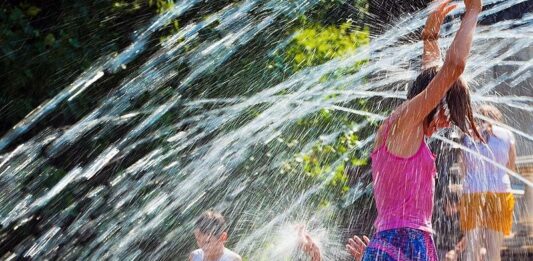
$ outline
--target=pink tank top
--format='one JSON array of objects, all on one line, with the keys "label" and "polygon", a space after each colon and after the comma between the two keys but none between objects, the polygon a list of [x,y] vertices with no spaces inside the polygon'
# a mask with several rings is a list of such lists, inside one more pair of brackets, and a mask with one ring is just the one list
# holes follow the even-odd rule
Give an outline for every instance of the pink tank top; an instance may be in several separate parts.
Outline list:
[{"label": "pink tank top", "polygon": [[385,123],[382,144],[372,152],[372,173],[375,199],[378,215],[374,225],[378,232],[391,229],[400,228],[410,228],[422,230],[432,233],[431,219],[432,215],[434,190],[434,181],[436,172],[435,165],[435,158],[423,140],[417,152],[412,157],[402,157],[394,155],[388,151],[386,144],[390,125],[393,117],[389,117]]}]

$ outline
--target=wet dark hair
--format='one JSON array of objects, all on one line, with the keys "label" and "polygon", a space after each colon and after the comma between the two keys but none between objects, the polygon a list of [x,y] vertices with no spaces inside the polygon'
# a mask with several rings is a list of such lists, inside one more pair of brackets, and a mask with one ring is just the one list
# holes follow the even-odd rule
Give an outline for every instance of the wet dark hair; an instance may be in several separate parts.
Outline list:
[{"label": "wet dark hair", "polygon": [[460,197],[458,193],[456,192],[449,192],[445,197],[446,202],[451,204],[455,204],[459,203],[460,199]]},{"label": "wet dark hair", "polygon": [[484,104],[480,106],[479,106],[477,110],[480,114],[491,119],[499,122],[503,122],[503,116],[501,112],[498,108],[493,105],[489,104]]},{"label": "wet dark hair", "polygon": [[212,235],[218,237],[224,232],[226,232],[226,223],[224,217],[220,213],[213,211],[206,211],[201,214],[195,224],[195,229],[198,229],[202,233],[208,235]]},{"label": "wet dark hair", "polygon": [[[468,85],[464,80],[460,78],[453,85],[439,105],[430,112],[426,118],[424,123],[428,125],[433,119],[439,107],[447,107],[447,111],[451,122],[462,130],[465,134],[469,135],[468,127],[471,128],[475,136],[481,140],[484,140],[480,134],[475,124]],[[437,75],[439,68],[435,66],[436,67],[431,67],[421,72],[410,87],[406,98],[411,99],[426,89],[433,78]]]}]

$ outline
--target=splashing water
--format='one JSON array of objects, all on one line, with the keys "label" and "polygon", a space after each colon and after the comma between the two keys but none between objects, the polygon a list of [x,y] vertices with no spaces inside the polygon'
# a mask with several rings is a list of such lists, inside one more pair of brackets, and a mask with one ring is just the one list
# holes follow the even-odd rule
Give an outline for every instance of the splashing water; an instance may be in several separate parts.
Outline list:
[{"label": "splashing water", "polygon": [[[338,229],[344,222],[338,206],[330,206],[318,214],[316,201],[320,201],[334,176],[334,170],[311,182],[305,177],[280,172],[293,155],[309,152],[316,142],[331,143],[348,126],[334,125],[322,130],[312,129],[300,134],[300,144],[288,146],[283,139],[289,135],[298,121],[326,109],[359,121],[351,130],[362,135],[354,148],[333,161],[332,170],[344,162],[348,153],[367,155],[373,145],[372,122],[382,120],[391,100],[404,100],[406,84],[416,76],[421,43],[400,41],[423,25],[427,10],[401,20],[385,33],[350,55],[299,71],[280,83],[249,80],[250,88],[246,93],[216,95],[221,83],[207,81],[219,74],[229,75],[225,65],[255,45],[256,38],[283,30],[279,24],[290,21],[313,7],[318,1],[248,1],[228,6],[184,27],[163,42],[140,67],[132,71],[106,98],[76,123],[63,129],[47,128],[22,143],[19,138],[60,110],[60,104],[73,102],[100,80],[120,70],[122,66],[138,58],[152,34],[196,5],[198,1],[182,1],[156,19],[121,53],[114,57],[103,57],[51,100],[38,107],[0,140],[0,189],[0,213],[2,249],[6,256],[40,259],[59,257],[66,259],[184,259],[194,247],[192,228],[196,216],[210,207],[228,213],[231,229],[230,242],[239,253],[251,260],[280,260],[293,258],[298,244],[289,224],[310,219],[318,229],[311,231],[325,251],[325,260],[339,260],[346,256],[342,240],[344,232]],[[528,13],[521,18],[478,27],[466,75],[471,82],[474,101],[494,103],[517,114],[503,125],[525,143],[533,141],[531,126],[520,125],[531,118],[533,100],[531,93],[531,59],[514,59],[530,47],[533,33],[533,15]],[[523,2],[519,0],[504,1],[486,0],[486,4],[491,6],[480,15],[485,17]],[[442,46],[448,46],[460,23],[456,20],[447,23]],[[56,179],[49,172],[62,159],[68,160],[69,172]],[[351,107],[352,101],[371,100],[371,106],[366,111]],[[202,39],[199,32],[208,28],[219,33],[218,39]],[[293,36],[271,43],[270,54],[285,46]],[[513,67],[515,72],[491,76],[500,67]],[[88,144],[109,141],[93,151],[83,151]],[[370,205],[357,205],[357,214],[363,215],[370,210]],[[517,173],[506,171],[529,187],[533,185]],[[523,96],[500,95],[502,86]],[[366,64],[355,72],[346,70],[361,62]],[[340,77],[327,77],[344,68],[347,72]],[[348,195],[361,198],[366,190],[362,189]],[[453,143],[448,137],[436,136],[443,142]],[[525,146],[524,153],[532,153],[531,146]],[[269,55],[259,53],[257,59],[264,59]],[[165,117],[170,114],[174,117],[169,123]],[[236,73],[230,81],[242,77]],[[201,87],[203,94],[194,94]],[[185,65],[189,70],[177,70]]]}]

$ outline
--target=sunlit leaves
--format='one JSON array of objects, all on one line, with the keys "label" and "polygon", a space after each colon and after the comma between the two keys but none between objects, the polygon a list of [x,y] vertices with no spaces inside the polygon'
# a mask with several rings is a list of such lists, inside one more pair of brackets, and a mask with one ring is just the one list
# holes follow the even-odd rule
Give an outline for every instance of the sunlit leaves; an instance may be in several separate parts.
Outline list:
[{"label": "sunlit leaves", "polygon": [[163,12],[169,9],[174,5],[174,1],[172,0],[148,0],[148,5],[150,6],[154,6],[157,8],[158,12]]},{"label": "sunlit leaves", "polygon": [[[367,29],[355,27],[350,20],[339,25],[323,25],[316,23],[309,24],[304,17],[302,29],[297,30],[292,41],[286,48],[283,60],[286,67],[293,71],[298,71],[304,68],[322,64],[330,60],[354,53],[360,47],[369,43],[369,34]],[[364,166],[368,163],[366,158],[360,158],[360,154],[355,152],[360,138],[354,131],[341,131],[332,141],[318,141],[309,151],[298,154],[283,164],[282,173],[302,173],[308,177],[319,181],[326,180],[328,189],[328,198],[341,196],[349,190],[345,170],[347,166]],[[352,122],[346,115],[334,114],[329,109],[322,109],[315,113],[298,121],[297,127],[312,131],[332,131],[336,129],[346,129]],[[321,83],[357,71],[366,61],[361,61],[350,67],[337,70],[330,74],[323,76]],[[365,104],[355,100],[354,105],[364,109]],[[332,95],[324,99],[332,99],[336,97]],[[325,201],[324,197],[320,201]]]},{"label": "sunlit leaves", "polygon": [[345,55],[353,52],[362,45],[368,44],[369,40],[368,30],[359,30],[353,26],[351,22],[346,22],[338,26],[333,25],[329,26],[323,26],[319,24],[314,24],[299,30],[296,34],[293,41],[289,46],[286,53],[286,59],[294,70],[298,70],[306,67],[318,65],[335,58],[341,57]]},{"label": "sunlit leaves", "polygon": [[282,171],[284,173],[296,175],[300,173],[314,179],[323,180],[327,181],[330,196],[339,196],[347,192],[349,188],[347,182],[348,179],[345,173],[345,169],[347,165],[358,166],[365,166],[367,162],[366,158],[359,158],[358,154],[355,150],[359,142],[359,138],[356,132],[350,131],[346,131],[339,134],[332,143],[320,141],[316,142],[309,151],[298,154],[283,164]]}]

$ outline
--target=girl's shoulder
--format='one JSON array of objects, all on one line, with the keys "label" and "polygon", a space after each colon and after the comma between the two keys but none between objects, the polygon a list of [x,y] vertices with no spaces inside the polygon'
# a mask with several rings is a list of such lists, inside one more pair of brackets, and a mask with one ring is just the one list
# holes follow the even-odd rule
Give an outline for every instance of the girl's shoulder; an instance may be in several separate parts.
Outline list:
[{"label": "girl's shoulder", "polygon": [[389,114],[389,116],[384,119],[382,125],[381,123],[380,129],[386,130],[390,128],[391,126],[395,124],[396,120],[398,120],[398,119],[405,108],[405,104],[403,104],[401,105]]},{"label": "girl's shoulder", "polygon": [[493,126],[492,129],[493,135],[499,139],[504,141],[506,143],[510,144],[514,144],[515,142],[514,136],[512,132],[509,130],[499,126]]},{"label": "girl's shoulder", "polygon": [[387,136],[391,126],[393,125],[395,120],[394,118],[395,113],[393,112],[386,118],[385,118],[379,127],[377,132],[376,139],[376,148],[381,146],[384,141],[386,136]]}]

